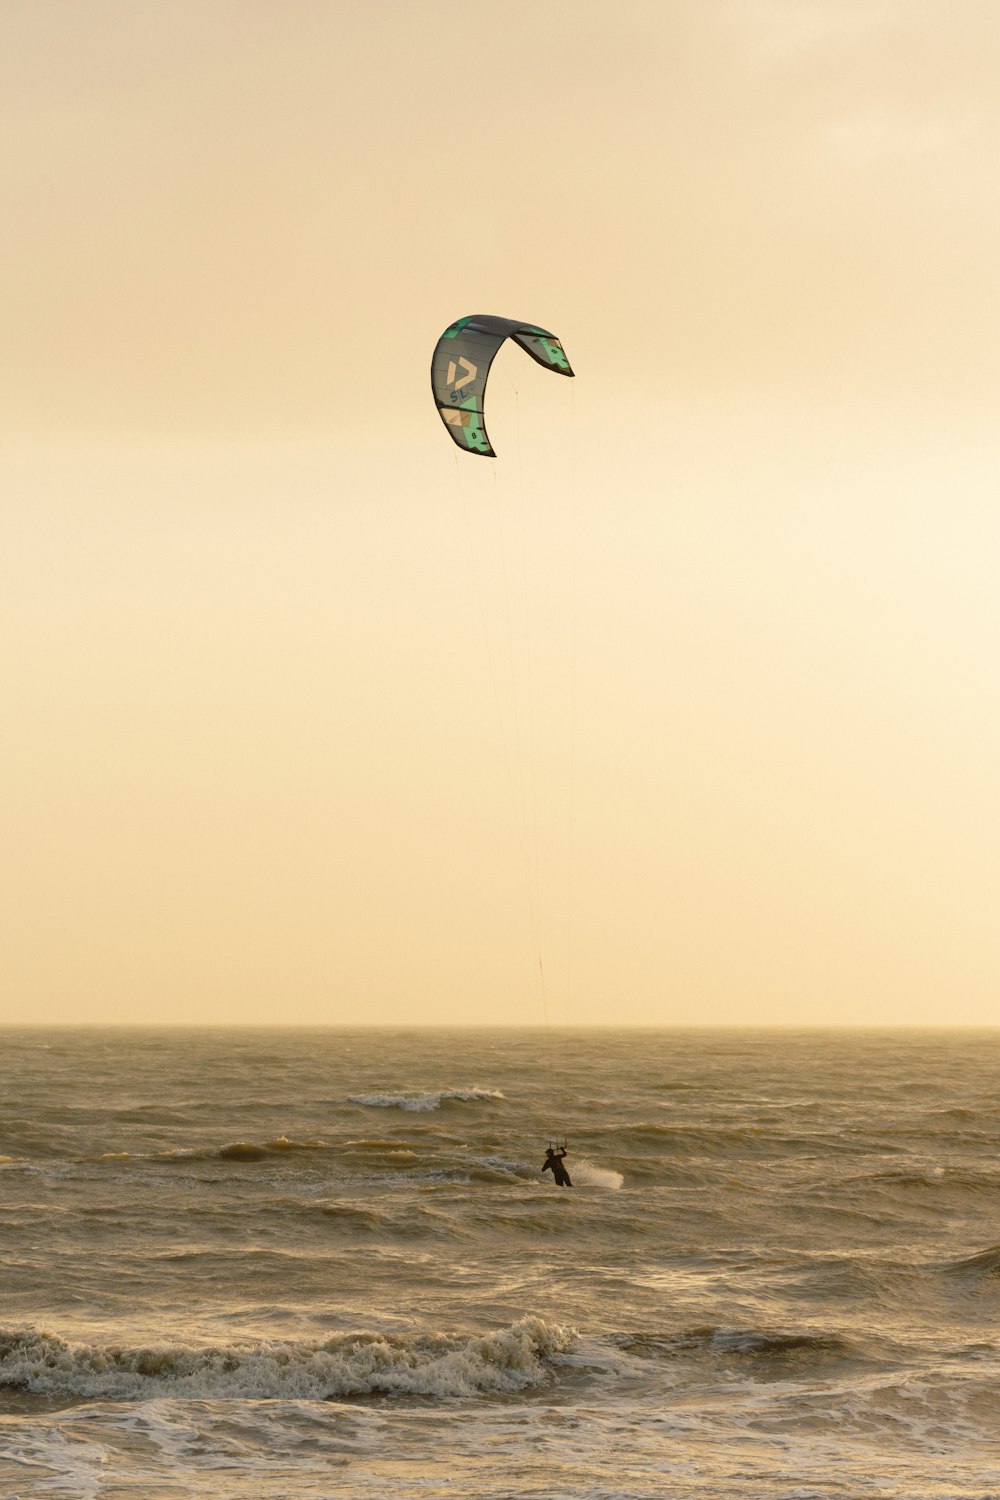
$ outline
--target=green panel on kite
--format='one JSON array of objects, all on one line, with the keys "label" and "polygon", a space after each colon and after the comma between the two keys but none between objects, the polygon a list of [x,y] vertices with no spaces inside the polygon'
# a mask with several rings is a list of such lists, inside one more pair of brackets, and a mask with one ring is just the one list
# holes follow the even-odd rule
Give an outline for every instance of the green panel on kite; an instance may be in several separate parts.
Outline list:
[{"label": "green panel on kite", "polygon": [[536,326],[488,315],[472,315],[458,320],[447,328],[436,345],[432,359],[431,376],[434,399],[443,422],[456,445],[466,451],[489,457],[496,456],[485,429],[484,414],[485,388],[491,365],[498,350],[509,336],[542,366],[558,374],[572,377],[573,373],[558,336]]}]

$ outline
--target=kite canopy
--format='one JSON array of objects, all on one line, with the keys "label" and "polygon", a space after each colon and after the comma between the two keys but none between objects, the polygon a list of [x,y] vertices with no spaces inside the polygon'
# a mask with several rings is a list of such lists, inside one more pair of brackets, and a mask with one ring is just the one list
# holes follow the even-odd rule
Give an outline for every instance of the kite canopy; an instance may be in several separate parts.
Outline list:
[{"label": "kite canopy", "polygon": [[475,315],[459,319],[443,332],[434,350],[431,369],[432,390],[439,413],[455,443],[464,450],[487,457],[496,456],[483,423],[485,390],[492,360],[508,336],[545,368],[569,377],[573,373],[558,337],[540,327],[489,315]]}]

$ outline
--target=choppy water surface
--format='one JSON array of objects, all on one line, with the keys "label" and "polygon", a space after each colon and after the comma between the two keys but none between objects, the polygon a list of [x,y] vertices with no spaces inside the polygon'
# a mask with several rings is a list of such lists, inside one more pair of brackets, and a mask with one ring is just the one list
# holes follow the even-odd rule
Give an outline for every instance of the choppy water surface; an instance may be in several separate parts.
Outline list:
[{"label": "choppy water surface", "polygon": [[[105,1500],[296,1500],[304,1496],[481,1497],[986,1497],[1000,1492],[1000,1033],[576,1033],[343,1031],[153,1032],[0,1031],[0,1495]],[[547,1141],[567,1134],[574,1188],[562,1191],[538,1174]]]}]

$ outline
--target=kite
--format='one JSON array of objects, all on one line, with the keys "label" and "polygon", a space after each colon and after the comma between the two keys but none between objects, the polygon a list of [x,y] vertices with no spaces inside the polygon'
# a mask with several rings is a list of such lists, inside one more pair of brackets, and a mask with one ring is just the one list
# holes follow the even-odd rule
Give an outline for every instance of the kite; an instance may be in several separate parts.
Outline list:
[{"label": "kite", "polygon": [[545,368],[559,374],[572,377],[573,373],[558,336],[536,326],[489,315],[475,315],[459,319],[446,329],[435,347],[431,368],[431,382],[437,410],[454,442],[465,451],[487,457],[496,456],[486,431],[484,420],[485,388],[493,359],[508,336]]}]

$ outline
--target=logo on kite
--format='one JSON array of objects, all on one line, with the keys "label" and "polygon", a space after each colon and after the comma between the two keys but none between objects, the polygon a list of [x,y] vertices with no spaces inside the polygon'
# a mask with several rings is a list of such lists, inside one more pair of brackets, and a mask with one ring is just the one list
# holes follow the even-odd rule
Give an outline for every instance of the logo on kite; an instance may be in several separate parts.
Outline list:
[{"label": "logo on kite", "polygon": [[[449,326],[438,341],[432,358],[431,377],[435,403],[446,428],[455,443],[466,451],[492,457],[496,456],[486,432],[484,421],[485,390],[494,357],[507,338],[511,338],[538,363],[553,373],[572,377],[573,373],[560,340],[552,333],[537,326],[488,315],[473,315],[458,320]],[[456,407],[460,394],[478,378],[482,369],[480,387]]]},{"label": "logo on kite", "polygon": [[461,379],[456,378],[457,373],[455,361],[449,361],[447,383],[449,387],[453,386],[457,392],[475,379],[478,372],[478,367],[460,355],[457,363],[465,372]]}]

